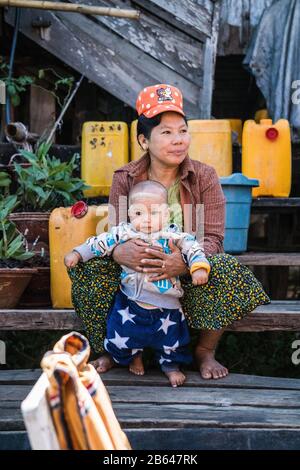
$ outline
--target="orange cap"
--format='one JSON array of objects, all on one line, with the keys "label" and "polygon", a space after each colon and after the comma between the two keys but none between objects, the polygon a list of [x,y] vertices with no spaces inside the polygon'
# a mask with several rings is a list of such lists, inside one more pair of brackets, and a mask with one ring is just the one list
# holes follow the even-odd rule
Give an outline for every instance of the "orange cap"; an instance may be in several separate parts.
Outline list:
[{"label": "orange cap", "polygon": [[177,88],[173,86],[166,84],[157,84],[157,85],[145,87],[139,94],[136,103],[136,109],[139,116],[143,114],[146,117],[151,118],[163,112],[169,111],[173,111],[179,113],[184,116],[186,115],[183,111],[183,99],[181,91]]}]

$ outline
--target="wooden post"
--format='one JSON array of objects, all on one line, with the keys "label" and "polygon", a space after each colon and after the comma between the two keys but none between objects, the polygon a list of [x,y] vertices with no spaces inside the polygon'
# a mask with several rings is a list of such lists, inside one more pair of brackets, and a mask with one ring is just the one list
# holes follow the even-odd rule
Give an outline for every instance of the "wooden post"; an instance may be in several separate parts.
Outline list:
[{"label": "wooden post", "polygon": [[0,6],[14,7],[25,8],[32,8],[46,10],[52,10],[68,12],[75,12],[84,14],[97,15],[110,16],[134,19],[138,19],[140,14],[139,10],[130,10],[114,8],[103,7],[99,7],[86,5],[63,3],[53,2],[49,1],[27,0],[0,0]]},{"label": "wooden post", "polygon": [[219,26],[220,14],[220,4],[215,2],[214,6],[214,10],[211,33],[211,36],[206,40],[205,47],[203,70],[204,70],[203,85],[202,91],[200,96],[199,107],[199,119],[211,119],[212,102],[212,98],[214,85],[214,79],[216,60],[217,47]]},{"label": "wooden post", "polygon": [[[32,83],[30,91],[30,131],[39,134],[37,135],[42,135],[45,130],[51,128],[55,122],[56,110],[56,106],[55,97],[49,91],[37,86]],[[55,142],[55,138],[54,138],[52,142]]]}]

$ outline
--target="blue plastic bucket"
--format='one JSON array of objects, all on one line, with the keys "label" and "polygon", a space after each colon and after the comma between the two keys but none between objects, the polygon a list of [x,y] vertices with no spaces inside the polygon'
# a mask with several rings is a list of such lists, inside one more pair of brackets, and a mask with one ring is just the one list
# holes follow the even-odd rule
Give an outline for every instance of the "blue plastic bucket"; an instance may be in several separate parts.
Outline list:
[{"label": "blue plastic bucket", "polygon": [[251,205],[252,201],[252,187],[259,186],[259,181],[256,179],[251,179],[240,173],[235,173],[227,177],[221,177],[220,181],[226,200],[225,236],[224,243],[224,250],[228,253],[240,253],[247,250],[248,230],[249,229]]}]

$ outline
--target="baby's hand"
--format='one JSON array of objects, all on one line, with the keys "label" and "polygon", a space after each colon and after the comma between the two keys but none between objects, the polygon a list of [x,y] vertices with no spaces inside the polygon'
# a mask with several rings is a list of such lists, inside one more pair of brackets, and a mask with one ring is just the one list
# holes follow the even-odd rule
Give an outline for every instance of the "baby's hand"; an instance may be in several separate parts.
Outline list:
[{"label": "baby's hand", "polygon": [[68,253],[67,253],[64,258],[64,263],[67,268],[71,268],[76,266],[81,259],[81,255],[77,252],[76,251],[72,251]]},{"label": "baby's hand", "polygon": [[208,281],[208,275],[207,271],[203,268],[200,268],[192,273],[192,281],[193,285],[202,285],[207,283]]}]

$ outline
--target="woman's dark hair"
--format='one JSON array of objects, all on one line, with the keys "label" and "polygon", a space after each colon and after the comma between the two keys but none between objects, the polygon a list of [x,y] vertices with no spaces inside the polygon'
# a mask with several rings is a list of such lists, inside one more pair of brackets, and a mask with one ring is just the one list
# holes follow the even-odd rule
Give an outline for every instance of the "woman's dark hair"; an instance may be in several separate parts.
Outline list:
[{"label": "woman's dark hair", "polygon": [[[144,135],[146,139],[149,139],[151,135],[153,128],[159,125],[161,121],[163,112],[151,118],[147,118],[146,116],[142,115],[141,114],[138,118],[137,127],[137,137],[142,134]],[[187,120],[185,116],[181,115],[184,120],[187,125]]]}]

